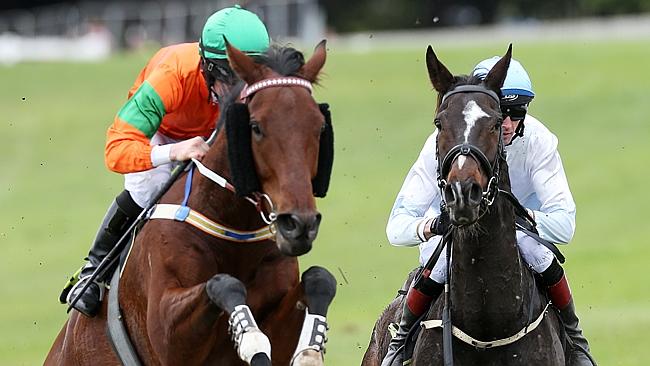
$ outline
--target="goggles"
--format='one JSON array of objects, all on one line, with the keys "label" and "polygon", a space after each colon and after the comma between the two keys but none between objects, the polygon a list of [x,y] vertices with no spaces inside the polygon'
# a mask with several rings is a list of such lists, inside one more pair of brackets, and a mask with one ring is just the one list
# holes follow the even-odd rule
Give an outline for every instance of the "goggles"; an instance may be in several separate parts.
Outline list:
[{"label": "goggles", "polygon": [[526,103],[522,105],[501,105],[501,110],[503,118],[509,117],[513,121],[520,121],[524,119],[527,113],[527,109],[528,107]]},{"label": "goggles", "polygon": [[224,62],[221,60],[217,61],[209,59],[205,59],[205,67],[208,73],[212,75],[215,79],[223,83],[231,85],[236,83],[238,80],[237,76],[233,72],[228,65],[227,60]]}]

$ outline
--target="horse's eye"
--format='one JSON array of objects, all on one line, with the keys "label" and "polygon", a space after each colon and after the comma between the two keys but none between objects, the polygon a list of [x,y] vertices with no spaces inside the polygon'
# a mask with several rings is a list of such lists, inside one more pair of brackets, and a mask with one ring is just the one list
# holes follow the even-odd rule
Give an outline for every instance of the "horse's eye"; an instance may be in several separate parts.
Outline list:
[{"label": "horse's eye", "polygon": [[321,125],[320,131],[321,133],[325,131],[326,129],[326,122],[323,122]]},{"label": "horse's eye", "polygon": [[500,129],[502,125],[503,121],[502,119],[498,119],[494,125],[493,127],[493,131],[494,129],[495,131]]},{"label": "horse's eye", "polygon": [[436,127],[436,128],[440,130],[441,128],[441,120],[439,118],[435,118],[434,120],[434,124]]},{"label": "horse's eye", "polygon": [[262,136],[262,132],[260,126],[257,122],[253,121],[250,122],[251,129],[253,133],[256,137],[260,137]]}]

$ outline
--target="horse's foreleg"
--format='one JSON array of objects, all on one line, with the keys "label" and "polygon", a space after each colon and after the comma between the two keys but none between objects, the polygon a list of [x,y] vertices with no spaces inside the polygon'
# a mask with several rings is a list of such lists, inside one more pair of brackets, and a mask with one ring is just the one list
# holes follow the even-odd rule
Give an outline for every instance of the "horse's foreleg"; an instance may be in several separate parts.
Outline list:
[{"label": "horse's foreleg", "polygon": [[326,318],[328,308],[334,297],[336,292],[336,281],[332,274],[324,268],[314,266],[303,272],[301,284],[304,292],[304,298],[307,305],[300,335],[298,343],[293,355],[290,365],[295,365],[314,366],[323,364],[323,353],[326,340],[327,323]]},{"label": "horse's foreleg", "polygon": [[271,366],[271,347],[269,339],[260,330],[252,314],[250,309],[246,304],[247,291],[243,283],[230,275],[224,274],[217,274],[206,283],[206,292],[210,300],[229,315],[229,332],[234,341],[237,352],[241,359],[253,366]]}]

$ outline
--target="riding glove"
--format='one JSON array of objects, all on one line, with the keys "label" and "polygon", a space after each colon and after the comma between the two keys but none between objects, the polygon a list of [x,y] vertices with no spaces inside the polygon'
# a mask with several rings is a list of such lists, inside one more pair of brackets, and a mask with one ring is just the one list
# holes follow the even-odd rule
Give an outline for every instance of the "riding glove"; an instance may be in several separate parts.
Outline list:
[{"label": "riding glove", "polygon": [[434,219],[431,223],[430,230],[432,234],[439,235],[445,235],[448,231],[451,224],[450,218],[447,209],[442,209],[440,215]]}]

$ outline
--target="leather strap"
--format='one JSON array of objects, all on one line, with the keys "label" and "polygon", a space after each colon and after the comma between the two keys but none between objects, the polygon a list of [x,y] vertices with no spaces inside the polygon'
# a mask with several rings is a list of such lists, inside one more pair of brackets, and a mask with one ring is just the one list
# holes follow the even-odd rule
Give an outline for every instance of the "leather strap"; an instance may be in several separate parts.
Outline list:
[{"label": "leather strap", "polygon": [[[483,341],[475,339],[460,329],[452,325],[452,334],[457,338],[465,343],[480,349],[494,348],[511,344],[517,341],[537,328],[544,318],[547,312],[550,303],[549,301],[537,319],[532,323],[526,326],[512,336],[492,341]],[[443,328],[443,320],[427,320],[420,323],[422,327],[426,329]]]},{"label": "leather strap", "polygon": [[118,290],[120,275],[120,271],[115,271],[111,280],[108,301],[108,305],[107,324],[109,339],[118,357],[123,365],[128,366],[140,366],[141,363],[134,346],[132,344],[125,327],[119,306],[118,295]]}]

